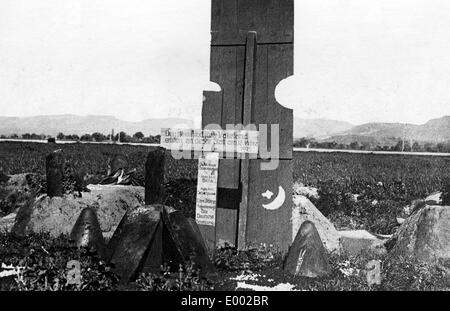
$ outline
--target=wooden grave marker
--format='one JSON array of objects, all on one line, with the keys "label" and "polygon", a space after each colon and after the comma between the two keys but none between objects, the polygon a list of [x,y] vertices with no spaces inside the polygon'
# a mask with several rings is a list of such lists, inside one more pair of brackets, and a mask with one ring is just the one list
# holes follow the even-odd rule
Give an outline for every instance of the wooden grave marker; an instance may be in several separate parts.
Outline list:
[{"label": "wooden grave marker", "polygon": [[[234,153],[234,157],[219,158],[218,168],[215,219],[215,224],[197,221],[206,242],[210,248],[225,241],[242,249],[264,243],[273,246],[286,253],[292,241],[292,181],[293,111],[280,105],[275,98],[275,90],[278,83],[293,74],[294,0],[212,0],[210,74],[210,79],[221,87],[221,92],[204,91],[204,100],[202,110],[202,127],[205,134],[214,124],[225,130],[231,125],[255,126],[258,134],[258,148],[256,156],[252,158],[246,150]],[[217,151],[216,146],[206,140],[181,144],[171,148],[169,143],[174,143],[173,134],[163,130],[161,137],[163,146],[173,149],[203,150],[205,144],[210,147],[209,151]],[[273,159],[279,162],[275,169],[263,170],[262,166],[272,163]],[[194,138],[195,131],[191,130],[192,136],[187,135],[187,141]],[[272,137],[279,138],[272,146]],[[184,138],[178,137],[178,143]]]},{"label": "wooden grave marker", "polygon": [[[218,197],[216,233],[216,242],[223,240],[236,243],[240,249],[260,243],[272,244],[285,253],[292,241],[291,217],[293,112],[279,104],[275,98],[275,88],[279,82],[293,74],[294,0],[212,0],[210,79],[221,87],[221,92],[205,91],[202,115],[202,127],[215,122],[224,128],[228,124],[256,125],[260,133],[260,143],[267,143],[272,134],[273,125],[279,125],[279,164],[276,170],[261,170],[260,164],[269,160],[263,160],[261,147],[257,159],[221,159],[219,164]],[[220,197],[222,191],[240,198],[239,205],[229,206],[227,196]],[[268,129],[266,138],[261,136],[262,125],[267,125]],[[220,222],[225,218],[227,222]],[[272,205],[275,200],[277,204]]]}]

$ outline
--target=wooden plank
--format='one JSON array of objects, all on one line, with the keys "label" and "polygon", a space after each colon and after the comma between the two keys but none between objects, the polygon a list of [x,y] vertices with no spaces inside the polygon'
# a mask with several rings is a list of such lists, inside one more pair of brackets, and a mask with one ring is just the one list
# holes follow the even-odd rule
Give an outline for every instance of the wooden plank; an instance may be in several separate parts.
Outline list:
[{"label": "wooden plank", "polygon": [[[242,120],[244,125],[247,125],[251,123],[252,108],[253,107],[255,86],[254,84],[255,74],[256,52],[256,32],[248,32],[246,47],[245,70],[244,93]],[[242,193],[239,209],[238,241],[238,249],[244,250],[246,246],[246,234],[247,220],[249,180],[249,159],[247,156],[241,160],[240,177]]]},{"label": "wooden plank", "polygon": [[202,128],[204,129],[207,125],[212,124],[216,124],[220,125],[222,116],[222,108],[223,94],[222,92],[208,91],[204,91],[203,94],[204,98],[202,108]]},{"label": "wooden plank", "polygon": [[[211,47],[211,81],[215,82],[221,86],[221,95],[214,95],[213,92],[205,92],[204,112],[202,115],[205,119],[201,121],[203,127],[210,123],[220,124],[225,129],[227,123],[241,123],[242,96],[243,92],[244,58],[245,48],[241,47]],[[198,226],[209,249],[214,249],[217,243],[225,241],[236,246],[237,218],[237,207],[230,206],[228,198],[220,195],[222,189],[238,191],[239,187],[239,160],[233,159],[220,159],[219,164],[218,196],[217,203],[216,218],[222,220],[216,223],[216,227],[206,226]],[[220,108],[219,105],[219,96],[220,96]]]},{"label": "wooden plank", "polygon": [[219,172],[218,187],[222,188],[231,189],[239,189],[239,160],[233,159],[219,159]]},{"label": "wooden plank", "polygon": [[238,19],[238,4],[239,0],[225,0],[227,1],[219,0],[212,0],[211,5],[212,5],[211,14],[211,33],[213,37],[213,33],[226,33],[230,32],[233,33],[237,31]]},{"label": "wooden plank", "polygon": [[237,210],[220,208],[218,206],[216,213],[216,218],[221,220],[216,223],[216,245],[220,244],[221,246],[225,242],[231,245],[236,246],[237,236],[238,212]]},{"label": "wooden plank", "polygon": [[[268,57],[267,52],[267,45],[257,46],[257,51],[255,71],[255,104],[253,108],[252,123],[257,124],[259,129],[259,123],[267,123],[266,117],[268,108],[267,110],[265,107],[273,108],[269,104],[268,100],[267,69]],[[260,153],[258,153],[258,157],[260,157]],[[260,137],[261,142],[262,137]]]},{"label": "wooden plank", "polygon": [[245,126],[251,123],[251,116],[254,99],[255,85],[255,77],[256,55],[256,44],[257,36],[256,32],[249,32],[247,38],[246,50],[245,55],[245,69],[244,92],[242,121]]},{"label": "wooden plank", "polygon": [[[261,243],[270,244],[279,249],[283,253],[287,252],[289,246],[292,239],[292,227],[291,223],[292,211],[292,160],[280,160],[277,170],[261,170],[260,166],[261,162],[268,162],[263,160],[250,160],[249,177],[249,194],[248,203],[251,208],[248,210],[247,223],[247,246],[255,246]],[[278,196],[279,200],[283,194],[284,191],[284,198],[283,203],[279,208],[272,210],[263,207],[263,204],[270,205]],[[266,191],[273,192],[272,196],[268,198]]]},{"label": "wooden plank", "polygon": [[[293,74],[293,45],[288,44],[286,45],[270,45],[258,46],[257,52],[256,75],[255,104],[252,117],[252,122],[258,125],[260,131],[260,124],[267,124],[268,131],[266,136],[270,151],[271,124],[278,124],[280,132],[279,155],[280,159],[292,159],[293,135],[293,111],[281,105],[277,101],[275,97],[275,90],[280,81]],[[260,139],[264,138],[260,132]]]},{"label": "wooden plank", "polygon": [[235,110],[235,118],[234,124],[244,124],[242,119],[243,113],[243,107],[244,89],[245,69],[246,49],[243,47],[236,47],[236,65],[235,88],[235,98],[234,102]]},{"label": "wooden plank", "polygon": [[246,36],[249,31],[258,31],[258,44],[283,43],[292,43],[294,39],[294,21],[293,17],[294,13],[294,0],[212,0],[211,45],[240,45],[244,46],[246,42]]},{"label": "wooden plank", "polygon": [[[280,125],[279,158],[284,159],[275,171],[260,171],[256,168],[262,160],[251,160],[247,162],[238,160],[222,159],[219,166],[219,194],[221,189],[241,191],[241,206],[239,218],[236,210],[230,208],[225,197],[219,195],[218,202],[217,217],[218,221],[216,229],[216,243],[224,240],[233,243],[236,239],[238,217],[243,234],[239,239],[239,248],[243,247],[249,243],[276,241],[283,250],[285,246],[279,239],[283,239],[286,230],[275,228],[264,211],[253,211],[254,204],[261,204],[261,193],[256,192],[265,186],[264,182],[282,183],[290,197],[292,186],[292,134],[293,119],[292,110],[282,106],[275,100],[275,89],[281,80],[291,75],[293,70],[293,45],[294,35],[293,20],[294,4],[293,0],[212,0],[211,35],[211,79],[222,87],[222,107],[220,117],[220,125],[243,123],[265,124],[269,125],[267,138],[270,143],[270,125],[274,123]],[[249,31],[257,31],[257,52],[254,70],[255,80],[251,83],[245,84],[244,77],[248,78],[248,72],[244,76],[245,48]],[[267,230],[260,239],[252,236],[261,230],[258,218],[276,232],[274,238]],[[290,222],[290,215],[276,211],[278,224]],[[254,103],[250,109],[244,104],[246,100]],[[248,93],[248,85],[253,85],[254,92]],[[246,224],[249,220],[256,222],[245,228]],[[251,114],[250,122],[244,118]],[[252,206],[251,210],[244,210],[247,206]],[[290,235],[287,236],[286,243],[290,240]],[[292,208],[289,203],[288,211]]]},{"label": "wooden plank", "polygon": [[[215,82],[221,86],[222,90],[222,106],[220,110],[216,108],[218,113],[212,117],[208,117],[208,121],[220,124],[224,130],[227,124],[235,124],[242,123],[242,103],[243,91],[244,67],[245,47],[231,47],[211,47],[211,81]],[[218,187],[232,189],[238,189],[239,185],[239,164],[238,160],[230,159],[221,159],[219,165],[219,176]],[[208,100],[213,97],[207,97],[204,105],[212,105]],[[213,111],[213,108],[203,108],[209,111]],[[213,107],[217,107],[217,103],[213,103]],[[205,122],[202,121],[204,126]]]},{"label": "wooden plank", "polygon": [[[267,64],[267,83],[268,87],[267,92],[268,98],[268,102],[271,108],[268,108],[265,114],[265,119],[268,124],[278,123],[280,127],[280,141],[279,145],[280,151],[280,159],[292,159],[293,139],[293,110],[285,107],[278,103],[275,97],[275,91],[278,84],[284,79],[292,75],[293,73],[293,44],[288,44],[286,45],[271,45],[267,46],[268,52],[268,60],[270,60]],[[269,138],[271,132],[269,128]]]}]

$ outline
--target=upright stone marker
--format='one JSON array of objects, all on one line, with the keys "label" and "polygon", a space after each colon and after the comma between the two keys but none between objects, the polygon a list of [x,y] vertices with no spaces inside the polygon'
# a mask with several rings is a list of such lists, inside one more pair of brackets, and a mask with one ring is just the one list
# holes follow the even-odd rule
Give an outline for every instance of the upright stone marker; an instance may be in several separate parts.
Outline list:
[{"label": "upright stone marker", "polygon": [[[278,83],[293,74],[294,0],[212,0],[210,79],[221,86],[221,92],[205,91],[202,113],[202,123],[203,129],[210,124],[219,124],[224,130],[229,125],[241,124],[246,125],[255,124],[260,133],[260,146],[257,159],[221,159],[219,165],[218,191],[215,232],[213,237],[208,227],[200,226],[206,240],[225,241],[237,245],[241,249],[261,243],[273,244],[285,253],[291,241],[292,175],[293,112],[279,104],[275,98],[275,90]],[[261,164],[272,160],[279,160],[278,166],[272,170],[261,170]],[[267,145],[272,152],[279,148],[278,154],[273,153],[269,156],[265,149],[260,147]],[[271,138],[279,135],[279,141],[271,145]],[[261,135],[267,127],[267,135]]]},{"label": "upright stone marker", "polygon": [[63,187],[64,165],[64,158],[61,150],[59,149],[47,155],[46,160],[46,172],[47,194],[50,197],[59,196],[63,196]]},{"label": "upright stone marker", "polygon": [[148,154],[145,166],[145,204],[150,205],[160,203],[163,198],[164,192],[164,178],[165,156],[165,152],[163,148],[158,147],[157,149],[153,151]]},{"label": "upright stone marker", "polygon": [[74,242],[77,247],[86,247],[92,249],[96,251],[100,257],[105,258],[106,254],[106,244],[105,244],[100,225],[98,221],[96,213],[94,209],[90,207],[85,207],[81,212],[70,234],[70,239]]}]

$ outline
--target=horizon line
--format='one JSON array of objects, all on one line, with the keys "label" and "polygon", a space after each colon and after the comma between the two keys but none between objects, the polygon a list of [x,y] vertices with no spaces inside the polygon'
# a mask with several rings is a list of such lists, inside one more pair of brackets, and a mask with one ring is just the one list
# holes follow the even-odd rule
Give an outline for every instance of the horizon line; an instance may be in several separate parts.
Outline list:
[{"label": "horizon line", "polygon": [[[142,119],[137,121],[133,120],[134,121],[126,120],[122,119],[114,115],[106,114],[77,114],[69,113],[67,114],[46,114],[38,115],[20,116],[0,115],[0,118],[26,118],[49,117],[60,117],[64,116],[87,117],[111,117],[121,121],[133,123],[137,123],[142,122],[148,120],[176,119],[184,120],[186,121],[195,122],[195,118],[177,117],[172,116],[162,117],[158,117]],[[331,121],[344,122],[348,123],[353,126],[359,126],[367,124],[376,123],[394,124],[415,125],[422,125],[432,120],[440,119],[450,117],[450,115],[444,115],[440,117],[431,118],[427,121],[423,123],[416,123],[396,121],[373,121],[361,123],[355,123],[345,120],[334,119],[326,117],[314,117],[312,118],[295,116],[294,114],[293,119],[312,120],[320,120]]]}]

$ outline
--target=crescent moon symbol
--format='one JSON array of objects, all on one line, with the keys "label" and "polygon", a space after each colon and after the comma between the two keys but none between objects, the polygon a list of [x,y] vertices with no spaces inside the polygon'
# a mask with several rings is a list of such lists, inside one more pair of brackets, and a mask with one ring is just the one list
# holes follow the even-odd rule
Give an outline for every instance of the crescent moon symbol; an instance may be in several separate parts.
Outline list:
[{"label": "crescent moon symbol", "polygon": [[283,204],[285,200],[285,192],[282,186],[279,186],[278,193],[277,197],[271,202],[267,204],[262,204],[263,207],[268,210],[275,210],[281,207]]}]

